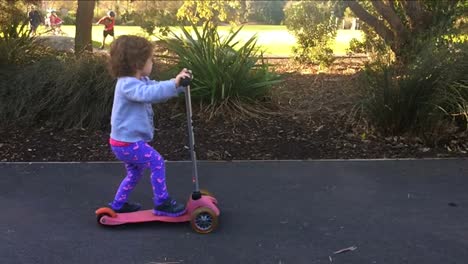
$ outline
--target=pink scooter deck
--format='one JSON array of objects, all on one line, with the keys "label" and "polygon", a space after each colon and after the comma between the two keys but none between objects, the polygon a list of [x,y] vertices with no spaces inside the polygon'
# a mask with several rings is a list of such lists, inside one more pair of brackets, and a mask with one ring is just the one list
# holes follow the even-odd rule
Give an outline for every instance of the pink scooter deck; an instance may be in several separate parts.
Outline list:
[{"label": "pink scooter deck", "polygon": [[130,223],[136,223],[157,221],[166,222],[187,222],[191,221],[192,216],[192,212],[199,208],[208,208],[212,210],[219,217],[220,211],[217,206],[217,202],[216,198],[209,196],[203,196],[197,200],[193,200],[190,198],[187,204],[187,212],[182,215],[177,217],[159,216],[153,214],[153,210],[146,210],[129,213],[118,213],[114,212],[111,208],[105,207],[100,208],[96,210],[96,214],[98,218],[99,223],[105,225],[120,225]]},{"label": "pink scooter deck", "polygon": [[116,225],[128,223],[136,223],[156,221],[171,222],[185,222],[190,221],[190,214],[186,213],[180,216],[176,217],[161,216],[157,216],[153,214],[153,210],[145,210],[129,213],[116,213],[116,217],[106,217],[100,221],[102,224],[109,225]]}]

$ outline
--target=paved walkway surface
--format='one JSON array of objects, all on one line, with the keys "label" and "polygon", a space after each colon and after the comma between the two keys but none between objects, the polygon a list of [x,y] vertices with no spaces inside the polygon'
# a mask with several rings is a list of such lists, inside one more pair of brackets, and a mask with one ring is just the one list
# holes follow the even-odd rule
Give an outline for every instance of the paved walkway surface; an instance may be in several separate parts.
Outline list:
[{"label": "paved walkway surface", "polygon": [[[201,162],[200,167],[201,186],[213,192],[219,200],[222,213],[219,230],[208,235],[199,235],[193,232],[188,224],[153,223],[129,225],[115,228],[104,228],[96,224],[94,210],[111,199],[123,173],[123,165],[116,163],[74,163],[0,164],[0,263],[11,264],[22,263],[59,264],[90,263],[182,264],[191,263],[342,263],[351,264],[374,263],[397,264],[408,263],[415,264],[468,263],[468,159],[455,160],[349,161],[222,162]],[[168,186],[172,196],[185,200],[191,191],[190,162],[168,162]],[[131,200],[142,202],[145,207],[151,207],[151,190],[148,177],[144,177],[132,195]],[[354,246],[355,250],[334,254],[335,251]]]}]

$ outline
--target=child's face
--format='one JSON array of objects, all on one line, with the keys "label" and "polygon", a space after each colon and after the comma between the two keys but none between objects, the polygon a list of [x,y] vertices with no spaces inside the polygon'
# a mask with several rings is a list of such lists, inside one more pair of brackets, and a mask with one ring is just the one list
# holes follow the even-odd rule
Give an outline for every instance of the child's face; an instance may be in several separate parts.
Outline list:
[{"label": "child's face", "polygon": [[149,76],[151,74],[153,63],[152,57],[150,57],[146,62],[142,71],[142,75],[145,76]]}]

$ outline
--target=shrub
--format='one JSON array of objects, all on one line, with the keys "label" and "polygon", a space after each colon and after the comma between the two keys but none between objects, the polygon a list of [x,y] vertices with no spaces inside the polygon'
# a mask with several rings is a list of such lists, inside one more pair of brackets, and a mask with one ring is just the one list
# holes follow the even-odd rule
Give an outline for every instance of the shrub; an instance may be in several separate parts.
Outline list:
[{"label": "shrub", "polygon": [[335,19],[330,15],[334,7],[332,2],[308,1],[300,1],[291,5],[285,12],[285,23],[288,29],[293,32],[297,39],[298,45],[293,48],[294,58],[302,63],[317,63],[323,66],[329,66],[334,61],[333,52],[331,48],[331,44],[336,34],[336,28]]},{"label": "shrub", "polygon": [[33,39],[29,34],[29,30],[28,21],[25,17],[23,12],[14,5],[9,5],[1,0],[0,6],[5,9],[0,16],[0,67],[9,67],[13,65],[21,65],[33,63],[40,57],[51,52],[51,51],[43,47],[33,44]]},{"label": "shrub", "polygon": [[224,37],[220,36],[215,26],[210,26],[206,22],[201,32],[196,26],[192,25],[193,34],[181,26],[183,37],[172,33],[173,38],[165,38],[164,40],[169,50],[177,54],[179,58],[177,69],[188,68],[192,70],[195,77],[192,87],[194,101],[216,107],[222,105],[238,106],[239,102],[251,103],[263,98],[267,95],[271,86],[279,81],[278,76],[270,72],[267,64],[262,61],[262,53],[256,44],[256,36],[252,37],[243,44],[235,40],[242,27]]},{"label": "shrub", "polygon": [[68,14],[70,15],[64,17],[63,20],[63,24],[66,25],[76,25],[76,16],[72,14]]},{"label": "shrub", "polygon": [[0,13],[0,36],[4,39],[13,39],[17,38],[21,36],[28,35],[29,31],[28,24],[29,26],[28,18],[20,8],[16,5],[10,1],[6,1],[0,0],[0,6],[2,11]]},{"label": "shrub", "polygon": [[465,43],[452,43],[448,45],[441,43],[433,43],[428,45],[417,55],[412,63],[406,66],[389,65],[379,62],[368,65],[363,74],[363,86],[364,90],[362,103],[363,109],[376,128],[387,134],[401,134],[407,132],[423,136],[430,141],[436,140],[447,129],[455,123],[462,129],[466,129],[468,97],[467,83],[468,69],[468,49]]},{"label": "shrub", "polygon": [[73,54],[65,54],[54,51],[39,44],[29,34],[28,24],[23,12],[14,5],[1,1],[0,6],[5,10],[0,17],[0,21],[7,21],[7,23],[0,23],[0,122],[3,127],[11,125],[27,126],[49,124],[59,128],[83,127],[98,128],[108,124],[112,104],[114,81],[112,77],[108,74],[106,57],[84,54],[78,58]]},{"label": "shrub", "polygon": [[50,107],[47,108],[49,120],[56,121],[58,127],[84,127],[99,128],[107,125],[111,112],[115,81],[108,72],[107,67],[107,57],[88,54],[77,58],[74,56],[67,57],[63,62],[64,66],[67,65],[60,74],[55,79],[56,84],[48,89],[47,97],[50,98],[48,103]]},{"label": "shrub", "polygon": [[99,128],[107,125],[111,111],[113,95],[114,79],[108,74],[105,57],[88,54],[83,55],[78,58],[71,54],[60,57],[52,56],[44,57],[35,63],[16,70],[1,68],[1,74],[5,76],[7,82],[0,84],[0,119],[3,126],[14,124],[19,125],[35,125],[47,123],[57,128],[69,128],[76,127]]},{"label": "shrub", "polygon": [[149,35],[156,35],[160,34],[164,36],[168,35],[168,27],[171,26],[177,25],[178,23],[176,15],[177,11],[177,3],[167,2],[160,1],[152,3],[142,12],[138,13],[133,12],[127,14],[127,19],[133,18],[134,24],[139,26]]},{"label": "shrub", "polygon": [[277,1],[246,1],[245,5],[246,5],[247,17],[250,22],[256,22],[264,24],[270,24],[279,25],[283,21],[284,17],[284,7],[287,1],[281,0]]}]

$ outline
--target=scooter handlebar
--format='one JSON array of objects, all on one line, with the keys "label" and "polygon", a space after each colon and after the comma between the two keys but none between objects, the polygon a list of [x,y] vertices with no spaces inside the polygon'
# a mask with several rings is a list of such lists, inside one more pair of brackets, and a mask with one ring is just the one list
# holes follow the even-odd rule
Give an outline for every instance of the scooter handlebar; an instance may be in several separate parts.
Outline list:
[{"label": "scooter handlebar", "polygon": [[190,77],[185,77],[180,80],[180,86],[185,87],[189,86],[190,85],[193,78],[192,72],[189,70]]}]

